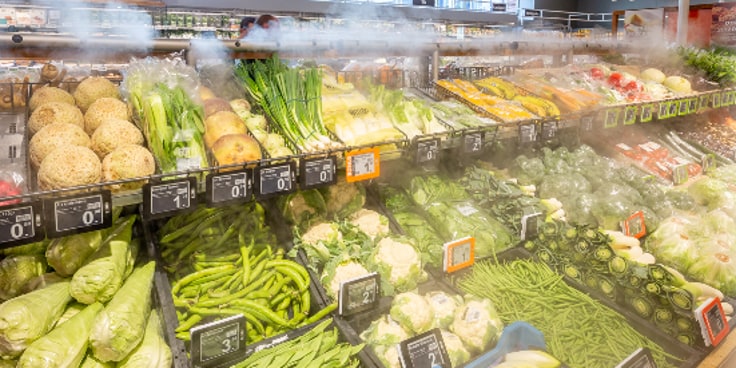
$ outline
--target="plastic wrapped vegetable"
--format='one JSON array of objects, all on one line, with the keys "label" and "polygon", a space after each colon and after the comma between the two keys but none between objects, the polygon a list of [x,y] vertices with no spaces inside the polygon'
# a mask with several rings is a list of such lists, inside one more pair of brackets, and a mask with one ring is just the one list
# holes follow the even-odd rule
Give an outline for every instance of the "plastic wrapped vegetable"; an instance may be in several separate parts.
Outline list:
[{"label": "plastic wrapped vegetable", "polygon": [[719,207],[723,204],[724,198],[724,194],[728,193],[728,184],[720,180],[707,177],[701,177],[690,185],[688,188],[688,192],[698,204],[706,206],[710,209],[714,209]]},{"label": "plastic wrapped vegetable", "polygon": [[392,319],[402,325],[404,328],[417,334],[422,333],[431,329],[434,317],[433,310],[427,302],[425,298],[414,292],[405,292],[394,296],[390,310],[390,315]]},{"label": "plastic wrapped vegetable", "polygon": [[511,169],[511,175],[517,178],[522,185],[535,184],[539,184],[543,178],[545,173],[545,168],[544,164],[540,158],[529,158],[523,155],[519,155],[514,161],[514,164]]},{"label": "plastic wrapped vegetable", "polygon": [[342,182],[335,185],[326,187],[320,190],[324,199],[326,204],[327,214],[330,218],[343,218],[357,211],[363,207],[366,199],[365,190],[363,186],[352,183]]},{"label": "plastic wrapped vegetable", "polygon": [[462,340],[456,335],[450,332],[445,330],[441,330],[441,333],[445,347],[453,367],[460,367],[471,359],[471,355],[465,347]]},{"label": "plastic wrapped vegetable", "polygon": [[123,283],[132,267],[132,261],[137,253],[137,243],[131,242],[133,224],[136,217],[129,217],[123,223],[119,224],[115,234],[110,241],[106,240],[100,249],[73,275],[70,287],[70,294],[78,301],[85,304],[91,304],[95,302],[107,303],[116,293]]},{"label": "plastic wrapped vegetable", "polygon": [[142,340],[151,309],[151,290],[155,268],[155,262],[150,262],[134,271],[113,298],[98,315],[94,323],[90,337],[90,343],[92,351],[96,358],[104,362],[119,361],[125,358]]},{"label": "plastic wrapped vegetable", "polygon": [[41,255],[15,255],[0,260],[0,300],[8,300],[20,294],[23,288],[28,282],[44,273],[46,269],[45,258]]},{"label": "plastic wrapped vegetable", "polygon": [[736,295],[736,262],[733,257],[735,253],[731,245],[716,238],[714,239],[703,239],[699,246],[698,256],[687,270],[687,275],[694,279],[710,285],[722,291],[728,295]]},{"label": "plastic wrapped vegetable", "polygon": [[416,288],[417,284],[425,280],[427,276],[422,267],[421,257],[415,248],[407,241],[403,239],[399,240],[387,237],[382,239],[377,243],[369,260],[369,269],[378,272],[381,276],[382,292],[386,295],[393,295],[397,293],[408,291]]},{"label": "plastic wrapped vegetable", "polygon": [[99,249],[102,243],[103,232],[99,230],[64,237],[52,240],[46,252],[46,257],[49,264],[58,274],[67,277],[73,275],[78,269],[84,265],[86,260]]},{"label": "plastic wrapped vegetable", "polygon": [[486,299],[466,298],[465,303],[460,307],[456,313],[454,320],[449,330],[459,336],[465,344],[465,346],[472,354],[477,354],[493,347],[500,337],[503,330],[503,324],[498,314],[490,300]]},{"label": "plastic wrapped vegetable", "polygon": [[447,329],[454,320],[456,311],[458,307],[464,303],[460,296],[452,296],[440,291],[433,291],[428,293],[424,296],[433,313],[433,323],[432,327],[435,328]]},{"label": "plastic wrapped vegetable", "polygon": [[416,212],[409,210],[402,212],[393,212],[393,216],[404,231],[414,242],[421,253],[423,261],[429,265],[439,267],[442,261],[443,253],[442,245],[444,243],[433,229],[426,219]]},{"label": "plastic wrapped vegetable", "polygon": [[50,332],[32,343],[25,351],[19,360],[18,367],[78,367],[85,356],[88,344],[89,332],[96,315],[102,308],[102,304],[95,303],[90,305],[70,319],[59,325]]},{"label": "plastic wrapped vegetable", "polygon": [[147,324],[143,341],[125,359],[118,363],[117,368],[170,368],[172,364],[172,355],[171,350],[162,336],[161,325],[160,319],[156,311],[152,311]]},{"label": "plastic wrapped vegetable", "polygon": [[64,311],[65,307],[72,299],[69,293],[69,281],[64,281],[33,292],[16,297],[0,304],[0,358],[8,359],[19,356],[27,347],[31,343],[47,333],[52,328]]}]

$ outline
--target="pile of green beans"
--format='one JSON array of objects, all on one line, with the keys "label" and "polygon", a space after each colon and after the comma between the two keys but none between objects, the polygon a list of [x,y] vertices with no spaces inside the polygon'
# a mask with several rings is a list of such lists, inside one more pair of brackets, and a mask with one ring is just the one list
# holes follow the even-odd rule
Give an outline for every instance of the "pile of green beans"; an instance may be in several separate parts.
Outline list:
[{"label": "pile of green beans", "polygon": [[676,357],[665,352],[660,346],[636,331],[620,314],[565,283],[562,278],[545,264],[529,260],[516,260],[506,263],[484,262],[476,263],[471,274],[459,281],[459,287],[467,293],[491,299],[505,325],[517,321],[525,321],[533,325],[544,334],[549,352],[572,368],[609,368],[615,366],[641,346],[651,350],[658,367],[675,367],[670,361],[679,361]]},{"label": "pile of green beans", "polygon": [[183,215],[187,222],[178,217],[172,218],[159,234],[162,255],[169,268],[172,283],[171,290],[180,325],[175,330],[179,339],[189,341],[190,337],[189,330],[198,324],[227,316],[242,314],[246,319],[248,332],[246,343],[253,343],[319,320],[334,310],[337,305],[331,305],[311,315],[310,277],[305,267],[294,261],[284,258],[284,249],[271,247],[276,241],[270,230],[263,223],[263,211],[258,204],[239,206],[238,210],[228,207],[214,209],[200,208],[192,214]]},{"label": "pile of green beans", "polygon": [[348,343],[338,343],[338,332],[336,328],[328,329],[333,320],[327,319],[316,326],[303,335],[273,347],[259,351],[251,355],[243,361],[233,366],[233,368],[284,368],[288,367],[307,368],[339,368],[358,367],[360,362],[354,357],[364,348],[364,344],[353,346]]}]

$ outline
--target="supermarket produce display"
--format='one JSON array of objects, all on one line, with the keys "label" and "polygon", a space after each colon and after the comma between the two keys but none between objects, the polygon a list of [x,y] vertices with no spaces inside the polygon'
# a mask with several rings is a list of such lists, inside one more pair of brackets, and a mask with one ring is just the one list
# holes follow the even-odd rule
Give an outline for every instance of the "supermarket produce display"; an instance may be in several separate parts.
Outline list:
[{"label": "supermarket produce display", "polygon": [[448,367],[614,367],[642,347],[660,367],[696,367],[729,334],[736,290],[732,257],[736,255],[734,133],[733,112],[736,95],[724,70],[727,51],[677,50],[682,65],[620,64],[598,61],[551,68],[498,69],[476,78],[454,75],[417,87],[413,78],[396,78],[397,64],[350,79],[356,63],[294,58],[273,54],[261,59],[198,65],[173,54],[166,58],[134,58],[111,75],[53,62],[12,71],[0,119],[20,119],[22,158],[0,169],[0,203],[0,365],[211,367],[423,367],[430,351]]}]

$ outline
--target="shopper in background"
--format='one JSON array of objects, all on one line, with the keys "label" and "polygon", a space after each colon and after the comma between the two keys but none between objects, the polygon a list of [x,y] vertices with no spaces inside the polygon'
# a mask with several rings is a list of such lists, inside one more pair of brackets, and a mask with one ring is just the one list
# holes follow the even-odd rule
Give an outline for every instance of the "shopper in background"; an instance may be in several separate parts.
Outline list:
[{"label": "shopper in background", "polygon": [[258,17],[256,21],[256,28],[253,35],[266,40],[273,40],[278,39],[279,35],[280,21],[274,16],[269,14],[265,14]]},{"label": "shopper in background", "polygon": [[240,25],[240,32],[239,39],[244,39],[255,26],[256,24],[256,18],[254,17],[245,17],[241,20]]}]

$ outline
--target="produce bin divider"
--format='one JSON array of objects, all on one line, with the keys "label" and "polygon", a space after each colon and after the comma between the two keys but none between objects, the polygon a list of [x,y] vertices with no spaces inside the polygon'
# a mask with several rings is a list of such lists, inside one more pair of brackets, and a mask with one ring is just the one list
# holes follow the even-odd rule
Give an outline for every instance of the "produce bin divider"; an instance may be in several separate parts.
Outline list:
[{"label": "produce bin divider", "polygon": [[147,251],[148,257],[156,262],[156,268],[154,276],[155,298],[160,306],[163,332],[166,340],[172,351],[173,364],[173,368],[189,368],[190,364],[184,342],[176,338],[175,330],[179,324],[175,309],[171,289],[171,285],[168,276],[163,268],[163,261],[157,248],[157,242],[154,238],[153,232],[154,224],[151,222],[144,222],[143,227],[143,233]]},{"label": "produce bin divider", "polygon": [[[666,352],[684,360],[678,368],[696,368],[699,364],[712,349],[697,348],[689,346],[675,339],[658,328],[652,323],[640,317],[631,311],[624,308],[595,290],[590,289],[575,282],[565,275],[561,275],[566,284],[588,295],[598,302],[623,316],[633,328],[647,338],[661,346]],[[495,258],[502,263],[522,259],[531,259],[544,263],[519,245],[498,253]],[[462,292],[457,285],[458,281],[473,270],[464,271],[452,276],[438,279],[457,293],[462,295]]]}]

